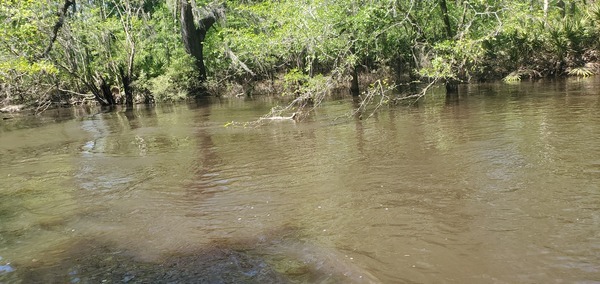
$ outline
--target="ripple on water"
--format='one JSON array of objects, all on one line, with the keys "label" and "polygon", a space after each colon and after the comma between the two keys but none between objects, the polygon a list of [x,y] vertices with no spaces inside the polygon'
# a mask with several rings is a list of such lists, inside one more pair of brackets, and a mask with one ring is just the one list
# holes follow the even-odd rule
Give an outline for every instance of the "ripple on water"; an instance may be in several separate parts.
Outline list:
[{"label": "ripple on water", "polygon": [[[136,119],[134,126],[129,119],[114,113],[75,126],[83,134],[68,136],[66,149],[52,151],[63,139],[50,143],[33,142],[34,134],[28,133],[23,145],[6,142],[4,132],[0,146],[15,166],[0,165],[0,204],[3,256],[11,259],[12,272],[0,275],[0,282],[28,266],[42,280],[45,274],[62,283],[100,275],[110,282],[140,281],[165,275],[165,280],[185,280],[194,273],[217,275],[227,269],[242,278],[283,271],[283,276],[298,275],[306,282],[326,282],[325,273],[368,270],[385,283],[410,282],[513,282],[584,281],[598,275],[598,225],[600,221],[598,187],[600,118],[597,111],[572,94],[553,97],[528,95],[506,96],[501,92],[488,96],[474,94],[461,98],[460,104],[439,104],[382,112],[366,121],[352,119],[325,125],[317,112],[314,121],[292,124],[270,124],[255,128],[227,128],[219,127],[237,114],[220,108],[185,109]],[[263,234],[281,226],[299,227],[294,240],[248,241],[212,250],[211,242],[227,240],[231,242]],[[74,125],[59,125],[44,134],[58,133]],[[79,238],[90,242],[89,249],[74,243]],[[40,255],[46,256],[47,263],[30,261]],[[339,108],[352,109],[350,103]]]}]

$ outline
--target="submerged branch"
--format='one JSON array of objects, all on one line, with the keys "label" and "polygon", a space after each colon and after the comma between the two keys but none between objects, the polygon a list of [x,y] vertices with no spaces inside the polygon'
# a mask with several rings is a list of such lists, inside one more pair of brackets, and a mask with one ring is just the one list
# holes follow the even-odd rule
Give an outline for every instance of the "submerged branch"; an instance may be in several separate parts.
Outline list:
[{"label": "submerged branch", "polygon": [[375,102],[374,108],[373,109],[366,118],[369,118],[376,114],[381,107],[393,103],[397,103],[401,101],[414,100],[413,104],[426,95],[427,91],[439,81],[436,79],[431,81],[428,85],[422,88],[418,93],[405,96],[392,98],[387,94],[395,92],[397,85],[388,85],[386,81],[378,80],[374,83],[373,83],[369,89],[361,95],[361,99],[356,108],[352,111],[351,116],[358,117],[359,119],[363,119],[363,115],[371,105]]},{"label": "submerged branch", "polygon": [[397,102],[398,102],[406,100],[414,99],[414,101],[413,103],[417,101],[426,95],[427,91],[439,81],[438,79],[434,79],[425,87],[418,93],[415,94],[402,97],[396,98],[392,101]]},{"label": "submerged branch", "polygon": [[379,101],[375,106],[375,108],[367,118],[373,116],[380,107],[390,101],[386,93],[396,87],[387,85],[386,81],[378,80],[370,86],[363,94],[357,108],[351,113],[351,116],[358,116],[362,120],[362,115],[367,109],[367,108],[375,99],[378,95],[380,97]]}]

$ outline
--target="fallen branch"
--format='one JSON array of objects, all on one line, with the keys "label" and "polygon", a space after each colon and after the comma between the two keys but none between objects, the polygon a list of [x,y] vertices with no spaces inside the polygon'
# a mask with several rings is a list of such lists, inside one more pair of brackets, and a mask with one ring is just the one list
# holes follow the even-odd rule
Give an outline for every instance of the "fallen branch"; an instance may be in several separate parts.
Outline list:
[{"label": "fallen branch", "polygon": [[421,90],[419,93],[402,97],[394,98],[393,101],[396,102],[407,100],[414,99],[413,104],[415,103],[424,96],[425,96],[428,90],[434,85],[438,82],[438,79],[433,79],[428,85],[422,89]]}]

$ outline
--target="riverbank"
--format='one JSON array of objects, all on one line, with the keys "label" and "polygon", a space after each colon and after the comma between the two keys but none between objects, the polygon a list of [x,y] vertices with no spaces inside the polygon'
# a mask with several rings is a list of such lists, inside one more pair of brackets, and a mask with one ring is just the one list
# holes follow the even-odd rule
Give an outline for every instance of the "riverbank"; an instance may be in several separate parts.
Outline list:
[{"label": "riverbank", "polygon": [[562,1],[512,1],[506,2],[426,1],[369,2],[362,5],[345,1],[324,2],[320,1],[259,1],[198,5],[188,1],[158,2],[113,2],[111,12],[104,10],[104,4],[89,2],[74,4],[73,0],[49,5],[43,1],[9,2],[0,9],[0,42],[0,107],[23,104],[34,105],[38,111],[56,103],[69,105],[86,104],[92,101],[104,106],[140,103],[157,103],[183,100],[199,96],[245,97],[265,94],[314,101],[349,88],[354,95],[375,92],[369,89],[374,82],[393,92],[396,85],[408,90],[406,95],[420,94],[419,85],[434,82],[444,83],[451,92],[460,84],[504,79],[508,82],[546,77],[590,76],[597,72],[600,60],[600,2]]},{"label": "riverbank", "polygon": [[[140,99],[136,100],[137,110],[139,107],[190,102],[199,100],[205,103],[218,102],[222,99],[231,100],[267,98],[277,101],[280,107],[264,115],[278,117],[285,115],[296,115],[297,119],[302,120],[315,107],[325,100],[347,98],[352,97],[348,82],[343,82],[328,86],[326,78],[319,77],[317,83],[308,81],[292,86],[282,78],[252,82],[227,82],[209,89],[214,96],[182,97],[177,100],[172,100],[147,104]],[[426,93],[419,93],[434,86],[418,81],[410,82],[408,76],[401,78],[405,83],[391,85],[387,82],[395,80],[389,70],[359,74],[360,82],[361,99],[357,105],[357,112],[369,107],[375,97],[382,97],[377,103],[394,103],[407,98],[413,100],[422,98]],[[46,101],[41,104],[34,102],[27,104],[5,105],[0,108],[0,119],[7,120],[30,115],[37,115],[43,112],[55,110],[51,113],[61,113],[60,109],[75,107],[84,107],[86,114],[101,106],[91,98],[83,101],[69,100],[62,96],[59,101]],[[600,64],[588,64],[590,72],[563,76],[556,78],[550,78],[522,76],[517,79],[512,78],[495,81],[500,84],[517,85],[540,81],[570,80],[570,78],[584,78],[594,76],[598,71]],[[481,83],[466,83],[460,85],[457,90],[457,95],[468,90],[470,85]],[[128,109],[123,105],[115,105],[106,109]],[[443,82],[437,82],[438,87],[443,87]]]}]

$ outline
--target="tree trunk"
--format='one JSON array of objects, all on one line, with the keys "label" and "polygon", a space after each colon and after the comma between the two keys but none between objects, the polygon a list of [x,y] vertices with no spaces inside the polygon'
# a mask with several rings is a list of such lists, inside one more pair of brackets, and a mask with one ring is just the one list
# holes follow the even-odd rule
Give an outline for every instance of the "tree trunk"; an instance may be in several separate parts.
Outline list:
[{"label": "tree trunk", "polygon": [[[451,23],[449,18],[446,0],[439,0],[439,3],[446,31],[447,39],[451,39],[455,36],[452,30]],[[456,80],[447,78],[446,79],[445,81],[446,95],[453,95],[458,93],[458,83]]]},{"label": "tree trunk", "polygon": [[120,66],[119,69],[119,74],[121,78],[123,84],[123,88],[125,95],[125,102],[126,106],[130,107],[133,106],[133,94],[131,86],[131,77],[130,73],[126,74],[122,66]]},{"label": "tree trunk", "polygon": [[359,85],[358,80],[358,75],[357,68],[358,67],[354,66],[352,72],[351,89],[351,94],[356,97],[360,95]]},{"label": "tree trunk", "polygon": [[[352,76],[351,83],[351,87],[350,89],[352,96],[356,97],[360,94],[358,78],[357,64],[356,63],[352,66],[351,75]],[[350,47],[350,51],[353,56],[356,52],[355,47],[354,39],[355,38],[351,37],[352,42]]]},{"label": "tree trunk", "polygon": [[452,30],[451,23],[449,18],[446,0],[439,0],[439,3],[442,14],[443,20],[444,22],[447,35],[447,38],[450,39],[454,37],[453,31]]},{"label": "tree trunk", "polygon": [[98,80],[99,88],[99,93],[101,94],[94,94],[101,105],[108,105],[110,106],[115,105],[115,100],[112,94],[112,92],[109,86],[105,80],[102,76],[99,76]]},{"label": "tree trunk", "polygon": [[180,19],[182,38],[187,52],[194,57],[197,69],[199,73],[199,81],[205,81],[207,77],[203,56],[203,43],[207,32],[216,21],[216,15],[215,11],[209,15],[199,20],[197,27],[194,21],[192,6],[188,0],[180,0],[181,11],[180,12]]},{"label": "tree trunk", "polygon": [[92,83],[88,83],[84,82],[84,86],[85,85],[90,89],[96,100],[100,105],[104,106],[108,105],[108,104],[101,93],[101,91],[96,85]]},{"label": "tree trunk", "polygon": [[457,95],[458,93],[458,81],[451,79],[447,79],[445,83],[446,95],[448,96]]}]

